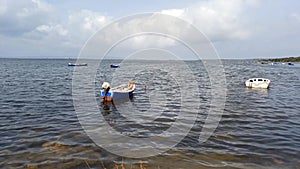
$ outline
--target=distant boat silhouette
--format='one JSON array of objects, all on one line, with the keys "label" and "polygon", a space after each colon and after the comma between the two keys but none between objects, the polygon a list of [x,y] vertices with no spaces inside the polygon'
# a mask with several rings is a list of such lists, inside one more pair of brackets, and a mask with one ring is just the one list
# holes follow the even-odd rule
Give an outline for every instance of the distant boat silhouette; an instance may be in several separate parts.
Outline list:
[{"label": "distant boat silhouette", "polygon": [[68,63],[68,66],[87,66],[87,63],[77,63],[79,64],[73,63]]},{"label": "distant boat silhouette", "polygon": [[261,62],[261,64],[268,64],[268,62]]},{"label": "distant boat silhouette", "polygon": [[119,68],[121,66],[112,64],[109,66],[112,68]]}]

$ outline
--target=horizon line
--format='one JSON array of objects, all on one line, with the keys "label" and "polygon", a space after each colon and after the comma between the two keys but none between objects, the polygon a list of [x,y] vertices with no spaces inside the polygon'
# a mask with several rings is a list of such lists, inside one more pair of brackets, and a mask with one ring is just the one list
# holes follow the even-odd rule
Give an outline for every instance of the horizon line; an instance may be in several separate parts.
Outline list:
[{"label": "horizon line", "polygon": [[[10,57],[6,56],[0,56],[0,59],[40,59],[51,60],[55,59],[68,60],[68,59],[72,60],[76,60],[79,58],[75,57],[51,56],[43,56],[14,56]],[[218,58],[221,60],[253,60],[270,59],[276,59],[291,58],[295,58],[300,57],[300,55],[295,56],[297,55],[292,56],[290,55],[291,56],[286,56],[268,57],[264,57],[246,58]],[[188,60],[186,61],[192,60],[190,61],[199,60],[219,60],[217,59],[179,59],[182,60]],[[173,60],[171,59],[129,59],[132,60]],[[102,59],[105,60],[121,60],[124,58],[114,58],[114,57],[110,59]],[[99,58],[97,58],[85,58],[85,60],[95,60]]]}]

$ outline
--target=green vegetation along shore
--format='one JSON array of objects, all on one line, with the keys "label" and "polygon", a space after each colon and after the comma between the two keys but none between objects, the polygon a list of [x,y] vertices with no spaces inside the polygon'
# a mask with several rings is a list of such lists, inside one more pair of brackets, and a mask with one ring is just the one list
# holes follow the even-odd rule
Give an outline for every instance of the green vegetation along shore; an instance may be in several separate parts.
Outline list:
[{"label": "green vegetation along shore", "polygon": [[259,62],[300,62],[300,56],[298,57],[293,57],[283,58],[279,58],[265,59],[258,59]]}]

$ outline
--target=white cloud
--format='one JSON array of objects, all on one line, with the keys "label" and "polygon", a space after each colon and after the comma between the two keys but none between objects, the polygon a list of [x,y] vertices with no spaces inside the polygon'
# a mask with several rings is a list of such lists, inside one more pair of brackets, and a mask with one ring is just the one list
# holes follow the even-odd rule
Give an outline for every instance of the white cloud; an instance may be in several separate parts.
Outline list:
[{"label": "white cloud", "polygon": [[37,31],[45,33],[54,33],[60,36],[66,36],[68,33],[68,29],[67,31],[64,27],[63,29],[63,26],[58,24],[56,25],[41,25],[36,28]]},{"label": "white cloud", "polygon": [[28,39],[52,39],[51,43],[56,39],[59,44],[63,39],[63,43],[67,43],[73,46],[81,47],[85,41],[99,29],[109,21],[110,17],[105,16],[98,13],[87,10],[80,10],[78,11],[71,11],[64,21],[60,20],[59,22],[55,22],[55,20],[51,20],[45,23],[38,25],[32,30],[30,32],[26,33],[24,37]]},{"label": "white cloud", "polygon": [[[160,11],[160,13],[182,18],[195,26],[206,35],[212,41],[221,41],[244,40],[249,38],[254,31],[247,24],[242,17],[243,13],[246,8],[259,5],[259,0],[233,0],[227,1],[211,0],[209,1],[201,1],[194,5],[179,9],[169,9]],[[183,30],[178,27],[169,25],[174,25],[173,21],[166,19],[158,18],[153,15],[153,17],[146,18],[135,18],[125,22],[121,21],[112,24],[110,29],[105,32],[105,37],[100,37],[109,43],[118,40],[117,38],[123,35],[133,35],[140,32],[149,30],[151,31],[155,30],[158,32],[170,32],[173,36],[182,37],[191,41],[195,42],[199,40],[199,37],[195,37],[193,33],[189,32],[190,26]],[[127,43],[127,47],[135,48],[158,47],[166,47],[176,45],[178,45],[175,40],[169,38],[156,36],[135,36],[123,43]]]},{"label": "white cloud", "polygon": [[41,25],[36,28],[37,30],[38,31],[43,32],[47,32],[47,33],[51,31],[51,27],[48,25]]},{"label": "white cloud", "polygon": [[1,0],[0,3],[0,16],[4,14],[6,12],[7,8],[7,4],[6,0]]},{"label": "white cloud", "polygon": [[16,14],[17,17],[24,18],[32,16],[37,14],[44,13],[52,12],[52,10],[53,10],[51,5],[45,2],[38,0],[33,0],[29,1],[23,1],[26,2],[23,7],[23,8],[19,10]]},{"label": "white cloud", "polygon": [[170,32],[176,35],[180,35],[182,30],[175,26],[170,26],[174,20],[168,20],[169,18],[160,17],[158,14],[153,14],[153,15],[137,17],[130,18],[126,18],[122,20],[117,21],[108,26],[111,28],[102,30],[100,37],[96,38],[102,39],[109,44],[115,42],[122,40],[120,38],[127,38],[121,43],[126,47],[128,47],[132,49],[136,49],[150,47],[166,47],[174,45],[178,43],[174,40],[167,37],[163,35],[156,35],[150,33],[152,32],[161,33],[166,32]]},{"label": "white cloud", "polygon": [[251,35],[251,31],[244,22],[241,16],[242,16],[243,10],[249,6],[255,6],[259,4],[259,1],[249,0],[246,1],[242,0],[233,0],[227,1],[213,0],[208,1],[202,1],[192,6],[186,8],[180,9],[161,10],[162,14],[167,14],[185,19],[193,24],[206,34],[212,41],[219,40],[227,40],[238,39],[236,40],[247,39]]},{"label": "white cloud", "polygon": [[81,31],[88,32],[91,34],[94,33],[107,23],[108,23],[111,18],[107,16],[101,15],[100,13],[91,11],[89,10],[81,10],[79,11],[73,11],[68,17],[69,22],[68,24],[73,26],[80,27]]},{"label": "white cloud", "polygon": [[297,20],[295,21],[300,22],[300,14],[296,13],[291,13],[290,16],[291,18]]},{"label": "white cloud", "polygon": [[170,16],[180,17],[184,16],[185,10],[186,9],[170,9],[166,10],[162,10],[161,13],[163,14],[172,15]]},{"label": "white cloud", "polygon": [[111,18],[110,16],[107,16],[100,13],[84,9],[82,10],[70,11],[64,24],[62,24],[67,31],[68,29],[68,43],[72,46],[76,46],[77,48],[81,48],[86,41],[96,32],[105,25],[110,22]]},{"label": "white cloud", "polygon": [[43,1],[39,0],[33,0],[31,1],[35,4],[33,5],[37,7],[36,8],[41,10],[44,11],[52,11],[52,6],[49,4]]},{"label": "white cloud", "polygon": [[[64,12],[69,15],[60,16],[53,6],[45,1],[39,0],[9,1],[1,0],[0,21],[1,25],[5,25],[0,30],[0,34],[7,36],[21,36],[22,39],[35,40],[43,40],[43,44],[52,45],[56,45],[62,43],[71,47],[81,48],[84,43],[92,35],[102,27],[111,21],[112,17],[104,15],[100,13],[85,9]],[[245,7],[258,4],[258,0],[233,0],[227,1],[212,0],[208,1],[201,1],[194,5],[179,9],[168,9],[160,11],[162,14],[166,14],[182,18],[193,24],[205,33],[211,40],[216,41],[220,40],[245,39],[250,36],[251,30],[247,29],[240,17]],[[104,38],[108,42],[112,41],[121,34],[134,34],[143,30],[151,30],[152,27],[159,32],[171,32],[175,35],[182,36],[186,36],[187,38],[196,40],[194,36],[186,33],[186,30],[181,30],[175,26],[171,27],[169,20],[156,20],[155,18],[146,21],[138,18],[125,23],[114,23]],[[166,37],[150,36],[136,36],[127,41],[129,47],[133,48],[148,47],[164,47],[176,45],[176,41]]]},{"label": "white cloud", "polygon": [[[50,4],[42,0],[25,0],[21,1],[9,0],[0,0],[0,23],[1,25],[0,30],[1,44],[6,44],[0,47],[0,50],[4,51],[13,48],[19,48],[26,49],[22,55],[31,55],[37,53],[43,53],[46,55],[59,55],[65,51],[73,51],[72,53],[76,55],[78,51],[88,39],[92,35],[105,24],[109,21],[110,17],[104,16],[99,13],[88,10],[81,10],[67,11],[62,13]],[[35,48],[27,47],[29,46],[35,46]],[[11,43],[1,43],[5,41]],[[19,56],[19,52],[16,52]]]},{"label": "white cloud", "polygon": [[166,37],[160,36],[146,35],[142,35],[140,36],[136,36],[129,39],[125,42],[126,44],[125,46],[135,49],[142,49],[151,47],[152,48],[163,48],[176,45],[177,44],[175,40]]},{"label": "white cloud", "polygon": [[[94,33],[110,20],[110,17],[104,16],[99,13],[88,10],[84,10],[69,11],[62,13],[58,11],[50,4],[45,1],[41,0],[25,0],[21,1],[11,0],[0,0],[0,35],[5,36],[21,37],[30,40],[31,38],[36,40],[39,39],[47,39],[47,36],[52,36],[51,39],[55,38],[54,35],[57,36],[58,44],[62,36],[67,37],[70,42],[78,42],[78,41],[82,44]],[[69,15],[61,15],[67,13]]]},{"label": "white cloud", "polygon": [[39,25],[44,24],[48,22],[53,19],[53,10],[52,6],[43,1],[35,0],[34,1],[28,0],[17,1],[13,0],[1,0],[0,3],[1,8],[0,11],[0,34],[4,36],[12,36],[17,37],[32,31],[34,29]]},{"label": "white cloud", "polygon": [[[290,45],[291,39],[295,39],[293,44],[298,44],[299,40],[298,36],[299,32],[300,15],[297,11],[296,5],[291,5],[279,12],[278,11],[284,2],[273,2],[258,0],[199,0],[199,2],[191,5],[173,9],[164,9],[157,12],[181,18],[196,26],[200,30],[207,35],[210,40],[223,47],[226,52],[232,56],[232,52],[249,53],[251,55],[249,48],[254,45],[257,49],[255,54],[259,54],[260,47],[266,45],[261,41],[272,41],[272,50],[276,49],[284,44]],[[112,17],[102,13],[111,11],[94,11],[86,9],[82,9],[78,6],[66,7],[68,4],[43,0],[0,0],[0,51],[8,51],[8,53],[18,51],[20,55],[30,55],[38,52],[45,55],[55,55],[64,51],[76,51],[72,54],[76,54],[87,40],[92,35],[105,25],[112,21]],[[175,26],[169,26],[171,21],[167,20],[156,20],[154,16],[152,20],[135,18],[127,22],[114,22],[102,38],[109,42],[115,41],[121,34],[134,34],[143,30],[151,30],[152,27],[158,32],[172,32],[173,35],[177,35],[193,42],[199,38],[186,30],[182,30]],[[176,41],[169,38],[156,36],[136,36],[127,40],[127,47],[134,49],[150,47],[165,47],[177,45]],[[229,49],[223,45],[227,44],[233,49]],[[243,52],[239,47],[245,44]],[[121,12],[124,16],[129,13]],[[142,11],[145,6],[140,6]],[[22,53],[23,48],[27,53]],[[59,11],[62,9],[68,9],[64,11]],[[296,51],[299,47],[294,47]]]}]

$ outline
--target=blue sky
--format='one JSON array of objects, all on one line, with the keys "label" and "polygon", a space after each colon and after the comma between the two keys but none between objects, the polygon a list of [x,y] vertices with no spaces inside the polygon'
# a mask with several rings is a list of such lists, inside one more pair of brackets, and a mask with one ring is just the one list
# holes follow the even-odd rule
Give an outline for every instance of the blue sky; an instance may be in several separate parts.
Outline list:
[{"label": "blue sky", "polygon": [[[85,43],[93,34],[106,25],[119,18],[137,13],[150,12],[158,12],[178,17],[191,23],[203,32],[210,40],[215,47],[221,58],[243,59],[254,58],[264,58],[290,56],[300,56],[300,2],[296,0],[288,0],[284,1],[274,0],[185,0],[162,0],[142,1],[138,0],[118,1],[109,1],[89,0],[85,1],[57,0],[0,0],[0,57],[57,57],[61,58],[76,57]],[[168,25],[159,25],[163,27],[168,27]]]}]

